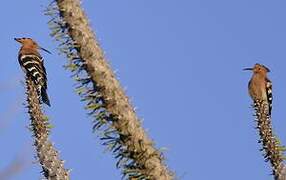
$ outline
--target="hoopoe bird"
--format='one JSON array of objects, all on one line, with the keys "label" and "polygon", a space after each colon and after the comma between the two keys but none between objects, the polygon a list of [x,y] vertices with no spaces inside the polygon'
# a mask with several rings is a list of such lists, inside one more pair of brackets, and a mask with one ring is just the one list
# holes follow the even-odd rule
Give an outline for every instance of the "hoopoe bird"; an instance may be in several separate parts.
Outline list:
[{"label": "hoopoe bird", "polygon": [[271,71],[266,66],[256,63],[253,68],[246,68],[243,70],[249,70],[253,71],[253,74],[251,79],[248,84],[248,88],[249,94],[252,99],[254,102],[254,103],[258,100],[263,100],[266,104],[267,102],[268,110],[268,115],[271,116],[272,104],[272,82],[268,79],[267,74],[267,73]]},{"label": "hoopoe bird", "polygon": [[50,103],[47,92],[47,77],[46,68],[45,70],[43,59],[38,51],[39,50],[43,50],[51,54],[49,51],[39,46],[35,41],[30,38],[13,38],[22,45],[19,51],[18,56],[18,60],[20,65],[27,77],[30,77],[34,83],[37,87],[39,97],[41,97],[42,102],[50,106]]}]

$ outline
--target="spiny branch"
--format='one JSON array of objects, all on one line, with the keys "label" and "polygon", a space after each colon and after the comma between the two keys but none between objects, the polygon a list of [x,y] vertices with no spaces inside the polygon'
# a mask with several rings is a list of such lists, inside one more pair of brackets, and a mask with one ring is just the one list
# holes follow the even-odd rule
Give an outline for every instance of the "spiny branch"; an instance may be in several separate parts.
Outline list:
[{"label": "spiny branch", "polygon": [[28,112],[30,114],[31,126],[31,130],[35,139],[34,144],[36,148],[38,158],[43,170],[43,174],[46,179],[51,180],[69,180],[69,175],[68,171],[64,168],[64,164],[62,160],[60,160],[59,156],[57,151],[51,142],[48,138],[50,125],[46,116],[42,113],[39,99],[35,85],[33,81],[28,77],[26,79],[27,92]]},{"label": "spiny branch", "polygon": [[94,118],[94,130],[101,131],[100,135],[104,145],[111,151],[118,160],[117,167],[122,168],[123,175],[129,179],[141,179],[164,180],[174,179],[173,175],[168,169],[164,162],[163,154],[154,147],[154,142],[148,137],[141,124],[134,110],[116,77],[105,58],[103,52],[90,27],[86,16],[80,6],[79,0],[57,0],[48,7],[46,14],[52,17],[49,23],[50,29],[52,30],[51,34],[56,40],[60,42],[60,51],[66,55],[69,60],[67,68],[73,72],[73,76],[77,83],[77,92],[87,104],[85,109],[89,110],[89,115]]},{"label": "spiny branch", "polygon": [[269,115],[268,117],[268,104],[261,100],[256,100],[256,101],[253,106],[255,110],[256,121],[257,123],[257,128],[259,131],[260,140],[258,142],[262,144],[262,148],[261,151],[264,151],[264,157],[266,162],[270,161],[270,162],[275,180],[286,180],[286,170],[284,162],[283,163],[284,158],[283,154],[285,150],[285,147],[280,145],[280,142],[277,137],[274,136],[271,124],[271,119]]}]

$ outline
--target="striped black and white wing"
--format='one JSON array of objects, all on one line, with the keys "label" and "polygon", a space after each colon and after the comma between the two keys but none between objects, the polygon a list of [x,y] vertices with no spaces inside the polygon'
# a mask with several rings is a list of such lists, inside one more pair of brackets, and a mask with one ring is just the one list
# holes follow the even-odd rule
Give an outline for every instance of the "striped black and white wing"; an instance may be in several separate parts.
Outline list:
[{"label": "striped black and white wing", "polygon": [[18,59],[21,67],[28,77],[30,77],[38,88],[38,92],[42,97],[42,101],[48,105],[50,105],[46,90],[47,90],[47,75],[46,70],[44,66],[42,57],[34,54],[19,54],[19,55]]},{"label": "striped black and white wing", "polygon": [[273,99],[272,92],[272,82],[268,79],[266,77],[266,90],[268,105],[269,109],[268,107],[269,111],[269,115],[271,116],[272,104]]},{"label": "striped black and white wing", "polygon": [[24,55],[20,54],[18,58],[19,58],[19,62],[22,68],[27,75],[28,76],[33,80],[35,84],[46,88],[47,87],[47,83],[46,72],[45,67],[44,67],[42,58],[36,55],[32,54]]}]

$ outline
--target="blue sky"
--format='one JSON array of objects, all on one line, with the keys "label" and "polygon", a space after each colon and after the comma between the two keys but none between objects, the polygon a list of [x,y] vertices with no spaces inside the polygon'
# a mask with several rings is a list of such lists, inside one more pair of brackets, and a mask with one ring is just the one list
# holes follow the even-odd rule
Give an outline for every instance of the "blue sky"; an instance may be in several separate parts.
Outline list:
[{"label": "blue sky", "polygon": [[[241,70],[258,62],[267,65],[271,70],[270,78],[273,82],[274,93],[273,110],[273,126],[282,143],[286,143],[286,123],[284,119],[286,112],[283,107],[286,101],[285,68],[286,50],[285,1],[247,0],[234,1],[222,0],[182,0],[178,1],[166,0],[120,0],[85,0],[82,4],[86,12],[109,61],[130,98],[143,122],[144,127],[155,142],[157,146],[165,149],[166,162],[181,180],[207,180],[211,179],[224,180],[258,179],[263,180],[271,180],[269,164],[264,162],[260,149],[261,145],[257,143],[258,137],[247,91],[247,84],[251,74]],[[2,25],[0,31],[1,40],[0,47],[2,51],[0,85],[0,140],[1,154],[0,169],[6,167],[16,156],[23,156],[28,165],[13,179],[39,179],[41,170],[34,157],[31,134],[27,128],[29,122],[25,107],[25,90],[22,82],[24,78],[17,60],[19,45],[12,38],[17,37],[31,37],[37,40],[39,44],[53,53],[52,55],[42,52],[48,74],[49,95],[51,100],[52,108],[45,107],[45,111],[49,116],[53,126],[51,139],[59,150],[62,158],[66,161],[65,166],[72,169],[71,175],[72,179],[121,179],[120,171],[115,168],[115,161],[109,152],[105,152],[97,135],[92,133],[91,119],[87,116],[79,97],[74,93],[74,84],[69,72],[63,69],[66,59],[58,53],[54,40],[49,36],[50,32],[47,25],[49,18],[42,13],[47,4],[44,0],[39,1],[3,1],[0,12]]]}]

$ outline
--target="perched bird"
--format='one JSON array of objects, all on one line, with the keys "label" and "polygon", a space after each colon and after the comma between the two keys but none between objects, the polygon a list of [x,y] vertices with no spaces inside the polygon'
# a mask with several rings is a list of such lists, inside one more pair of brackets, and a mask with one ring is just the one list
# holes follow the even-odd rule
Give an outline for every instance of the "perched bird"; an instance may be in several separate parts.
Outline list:
[{"label": "perched bird", "polygon": [[35,41],[30,38],[13,38],[22,45],[18,54],[18,60],[20,65],[27,77],[30,77],[36,86],[37,86],[38,94],[41,98],[42,102],[50,106],[50,103],[47,92],[47,74],[44,65],[43,59],[39,53],[38,50],[43,50],[49,53],[51,53],[49,51],[39,46]]},{"label": "perched bird", "polygon": [[272,104],[272,84],[270,80],[268,79],[267,74],[267,73],[271,71],[266,66],[256,63],[253,68],[246,68],[243,70],[249,70],[253,71],[253,74],[251,80],[249,81],[248,88],[249,94],[250,96],[253,100],[255,102],[258,100],[263,100],[266,104],[267,102],[268,110],[268,115],[271,116]]}]

